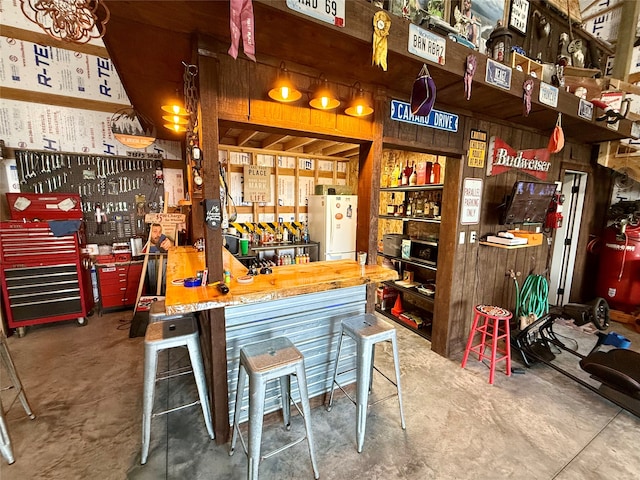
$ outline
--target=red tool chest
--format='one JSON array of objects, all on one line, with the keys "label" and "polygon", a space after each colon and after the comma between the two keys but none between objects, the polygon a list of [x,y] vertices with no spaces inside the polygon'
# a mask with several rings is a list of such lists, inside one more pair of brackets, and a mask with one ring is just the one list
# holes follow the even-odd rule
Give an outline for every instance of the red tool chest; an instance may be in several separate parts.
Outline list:
[{"label": "red tool chest", "polygon": [[133,262],[96,265],[97,272],[101,307],[101,311],[107,309],[132,307],[136,301],[139,282],[142,272],[143,261],[135,261]]},{"label": "red tool chest", "polygon": [[80,245],[84,243],[81,223],[76,231],[55,235],[48,221],[82,220],[79,195],[63,194],[22,194],[8,193],[7,197],[11,211],[12,221],[0,222],[0,276],[4,304],[9,328],[17,328],[19,333],[24,333],[24,326],[75,319],[81,325],[86,324],[86,319],[93,307],[89,256],[83,257]]}]

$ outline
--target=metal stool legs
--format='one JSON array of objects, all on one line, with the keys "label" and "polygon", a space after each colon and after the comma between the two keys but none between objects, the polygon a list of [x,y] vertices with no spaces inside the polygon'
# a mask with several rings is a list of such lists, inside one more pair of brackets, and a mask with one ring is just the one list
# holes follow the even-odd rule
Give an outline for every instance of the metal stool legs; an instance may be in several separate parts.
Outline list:
[{"label": "metal stool legs", "polygon": [[[141,463],[146,464],[150,445],[151,418],[157,416],[200,404],[209,436],[214,440],[214,435],[205,377],[204,367],[200,351],[197,327],[192,316],[186,318],[157,322],[149,324],[145,338],[144,380],[143,387],[142,444]],[[198,400],[160,412],[154,413],[153,408],[156,381],[193,373],[198,392]],[[168,371],[160,375],[157,374],[157,358],[160,351],[185,345],[188,350],[191,364],[191,368],[187,367]]]},{"label": "metal stool legs", "polygon": [[[396,330],[386,322],[382,321],[372,314],[366,314],[343,321],[334,370],[332,383],[327,410],[331,410],[333,402],[333,396],[336,384],[351,401],[355,403],[357,412],[356,427],[357,451],[361,454],[364,443],[369,395],[372,384],[372,375],[374,368],[396,387],[396,394],[398,398],[402,429],[406,429],[403,407]],[[355,402],[337,381],[339,364],[343,341],[345,335],[351,337],[356,343],[357,349],[356,368],[357,372],[356,389],[356,397]],[[375,367],[374,362],[375,344],[383,341],[390,341],[392,345],[395,375],[395,382]],[[385,401],[388,397],[377,401]]]},{"label": "metal stool legs", "polygon": [[[16,399],[19,399],[26,413],[31,419],[35,419],[35,415],[33,414],[10,354],[4,333],[0,331],[0,360],[4,366],[12,385],[5,389],[16,388],[16,396],[7,409],[7,411],[11,408]],[[5,460],[10,464],[15,462],[11,445],[10,438],[4,414],[5,412],[3,404],[0,399],[0,453]]]},{"label": "metal stool legs", "polygon": [[[229,454],[233,455],[238,437],[248,458],[248,479],[257,480],[261,460],[268,458],[306,439],[315,479],[320,477],[314,453],[314,444],[311,426],[310,409],[304,362],[302,355],[287,338],[280,337],[249,345],[241,349],[231,443]],[[297,378],[301,408],[294,402],[295,407],[304,421],[306,435],[261,456],[261,442],[264,419],[264,406],[267,382],[278,378],[280,386],[283,419],[285,428],[290,429],[291,413],[291,374]],[[241,414],[243,393],[249,379],[249,404],[248,447],[245,443],[239,428],[239,421]]]}]

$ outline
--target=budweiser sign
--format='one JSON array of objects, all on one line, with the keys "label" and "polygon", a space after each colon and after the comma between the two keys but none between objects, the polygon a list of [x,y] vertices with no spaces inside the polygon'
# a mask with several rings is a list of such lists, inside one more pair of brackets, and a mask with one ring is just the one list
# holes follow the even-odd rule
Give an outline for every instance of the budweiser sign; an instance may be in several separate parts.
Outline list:
[{"label": "budweiser sign", "polygon": [[513,168],[522,171],[542,180],[545,180],[551,165],[549,160],[550,154],[547,148],[540,149],[518,150],[514,149],[501,139],[497,137],[491,137],[489,150],[491,153],[487,168],[487,176],[497,175],[506,172]]}]

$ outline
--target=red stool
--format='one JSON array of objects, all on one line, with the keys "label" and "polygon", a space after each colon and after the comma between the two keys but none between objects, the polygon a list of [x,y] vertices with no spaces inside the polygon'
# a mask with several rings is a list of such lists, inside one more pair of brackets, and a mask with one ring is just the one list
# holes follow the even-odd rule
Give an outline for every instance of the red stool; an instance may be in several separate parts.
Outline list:
[{"label": "red stool", "polygon": [[[484,353],[487,343],[487,336],[491,339],[490,371],[489,380],[490,385],[494,383],[495,366],[498,361],[506,359],[506,375],[511,376],[510,335],[510,330],[509,321],[512,317],[512,313],[501,307],[486,305],[475,305],[475,315],[467,343],[461,366],[463,369],[466,365],[467,361],[470,352],[472,351],[478,354],[479,361],[490,357]],[[475,345],[472,345],[476,333],[481,333],[481,342]],[[498,340],[504,339],[505,346],[504,349],[498,347]],[[498,352],[501,356],[497,357]]]}]

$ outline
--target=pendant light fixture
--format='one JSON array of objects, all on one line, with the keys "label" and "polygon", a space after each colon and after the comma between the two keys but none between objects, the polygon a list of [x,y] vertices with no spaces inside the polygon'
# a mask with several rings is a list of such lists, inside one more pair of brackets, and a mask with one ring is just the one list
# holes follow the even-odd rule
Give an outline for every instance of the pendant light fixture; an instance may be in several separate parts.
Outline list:
[{"label": "pendant light fixture", "polygon": [[313,91],[311,101],[310,99],[309,105],[314,108],[322,110],[331,110],[337,108],[340,104],[340,100],[334,95],[329,86],[328,80],[327,80],[322,73],[319,80],[320,82]]},{"label": "pendant light fixture", "polygon": [[345,110],[345,114],[355,117],[360,117],[367,116],[373,113],[374,109],[370,105],[365,96],[364,91],[361,87],[360,82],[356,82],[353,86],[355,92],[353,97],[348,108]]},{"label": "pendant light fixture", "polygon": [[[169,123],[164,123],[164,127],[176,133],[181,133],[186,132],[187,128],[186,127],[189,123],[188,116],[189,118],[189,113],[177,100],[172,100],[166,104],[161,106],[162,111],[170,115],[162,115],[162,119]],[[178,93],[176,91],[176,97],[178,97]]]},{"label": "pendant light fixture", "polygon": [[278,75],[272,89],[268,93],[269,97],[276,101],[281,102],[288,103],[297,101],[302,97],[302,93],[298,90],[290,79],[290,75],[286,67],[284,62],[281,62]]}]

